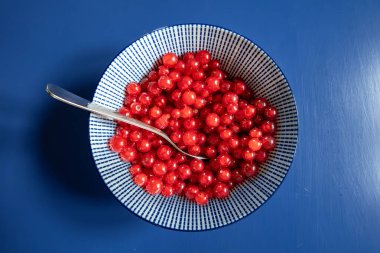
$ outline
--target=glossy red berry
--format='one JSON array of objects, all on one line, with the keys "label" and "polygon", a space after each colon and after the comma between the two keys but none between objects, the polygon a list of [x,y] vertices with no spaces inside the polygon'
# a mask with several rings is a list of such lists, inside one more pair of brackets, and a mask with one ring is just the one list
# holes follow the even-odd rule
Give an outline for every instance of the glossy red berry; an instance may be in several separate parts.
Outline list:
[{"label": "glossy red berry", "polygon": [[173,152],[172,148],[167,145],[163,145],[159,147],[157,151],[157,157],[162,160],[169,160],[171,157],[173,153]]},{"label": "glossy red berry", "polygon": [[158,83],[158,87],[164,90],[169,90],[173,88],[174,86],[174,84],[172,80],[169,76],[161,76],[158,80],[157,85]]},{"label": "glossy red berry", "polygon": [[262,148],[267,151],[270,151],[274,149],[275,145],[275,138],[273,136],[267,135],[265,136],[261,139],[262,143]]},{"label": "glossy red berry", "polygon": [[195,200],[198,205],[203,205],[207,204],[207,203],[209,199],[209,195],[205,192],[199,191],[195,196]]},{"label": "glossy red berry", "polygon": [[258,138],[253,138],[251,139],[250,139],[248,143],[248,147],[253,151],[257,151],[261,149],[262,143]]},{"label": "glossy red berry", "polygon": [[233,87],[233,91],[237,94],[240,95],[242,94],[248,89],[244,82],[237,80],[238,81],[234,81]]},{"label": "glossy red berry", "polygon": [[248,119],[252,119],[256,114],[256,108],[252,105],[249,105],[245,106],[244,110],[243,108],[244,117]]},{"label": "glossy red berry", "polygon": [[208,77],[206,80],[206,86],[207,90],[211,92],[212,93],[218,91],[220,88],[220,79],[219,79],[215,77]]},{"label": "glossy red berry", "polygon": [[242,155],[243,159],[248,162],[253,161],[255,157],[256,153],[250,149],[248,148],[247,148],[243,150]]},{"label": "glossy red berry", "polygon": [[270,134],[274,133],[276,128],[274,123],[271,121],[266,121],[262,122],[260,127],[263,133],[267,133]]},{"label": "glossy red berry", "polygon": [[126,138],[124,138],[120,136],[116,135],[110,138],[109,143],[110,148],[112,151],[117,153],[121,152],[124,147],[125,147],[127,143],[125,139]]},{"label": "glossy red berry", "polygon": [[127,88],[127,93],[132,96],[137,96],[141,91],[141,87],[138,83],[132,82],[128,84],[126,90]]},{"label": "glossy red berry", "polygon": [[138,115],[142,113],[144,109],[143,106],[140,102],[135,102],[130,105],[130,110],[132,114]]},{"label": "glossy red berry", "polygon": [[153,165],[153,168],[152,168],[154,175],[158,176],[159,177],[160,177],[166,174],[167,172],[167,166],[164,162],[157,160],[156,160]]},{"label": "glossy red berry", "polygon": [[220,117],[215,113],[211,113],[207,116],[206,121],[206,125],[210,127],[217,127],[220,123]]},{"label": "glossy red berry", "polygon": [[249,133],[250,137],[255,138],[261,138],[263,134],[262,135],[262,131],[258,128],[252,128]]},{"label": "glossy red berry", "polygon": [[121,160],[122,160],[126,162],[130,162],[134,161],[137,157],[137,152],[135,148],[131,147],[126,147],[119,153]]},{"label": "glossy red berry", "polygon": [[229,169],[225,168],[221,168],[217,173],[217,179],[223,182],[228,182],[231,178],[231,171]]},{"label": "glossy red berry", "polygon": [[211,159],[216,157],[217,153],[217,151],[215,147],[211,146],[208,146],[206,147],[204,152],[207,157]]},{"label": "glossy red berry", "polygon": [[226,154],[222,154],[218,156],[218,161],[220,166],[223,167],[229,167],[231,165],[232,159],[230,155]]},{"label": "glossy red berry", "polygon": [[182,76],[180,71],[176,70],[172,70],[169,74],[170,75],[168,75],[170,79],[174,82],[178,82],[181,78],[181,76]]},{"label": "glossy red berry", "polygon": [[172,171],[168,173],[167,173],[164,178],[165,185],[166,184],[172,185],[175,184],[177,182],[178,176],[176,172]]},{"label": "glossy red berry", "polygon": [[190,200],[195,198],[195,197],[199,191],[199,187],[198,187],[194,185],[190,185],[185,188],[185,194],[186,198],[190,199]]},{"label": "glossy red berry", "polygon": [[158,118],[162,115],[162,111],[158,106],[154,106],[150,108],[148,114],[149,112],[149,116],[154,119]]},{"label": "glossy red berry", "polygon": [[222,100],[223,104],[226,106],[230,104],[238,104],[239,99],[237,94],[236,94],[232,92],[228,92],[224,94]]},{"label": "glossy red berry", "polygon": [[191,146],[196,144],[197,143],[198,135],[197,137],[197,132],[193,130],[191,130],[184,132],[184,133],[182,137],[183,143],[187,146]]},{"label": "glossy red berry", "polygon": [[212,172],[208,170],[201,172],[198,178],[199,183],[202,187],[206,187],[211,185],[214,182],[215,178]]},{"label": "glossy red berry", "polygon": [[133,179],[134,183],[139,186],[143,186],[147,183],[148,179],[147,175],[143,173],[140,173],[136,175]]},{"label": "glossy red berry", "polygon": [[211,57],[210,53],[206,50],[201,50],[196,53],[195,58],[196,59],[201,63],[199,64],[207,64],[211,61]]},{"label": "glossy red berry", "polygon": [[194,146],[189,146],[187,152],[188,150],[188,153],[192,155],[196,155],[196,156],[200,154],[201,150],[201,147],[198,145],[192,145]]},{"label": "glossy red berry", "polygon": [[180,60],[179,59],[177,63],[174,68],[174,69],[179,72],[182,73],[185,71],[186,66],[184,61]]},{"label": "glossy red berry", "polygon": [[156,159],[155,160],[155,156],[153,152],[150,152],[143,154],[141,159],[141,163],[144,167],[149,168],[151,168],[153,165]]},{"label": "glossy red berry", "polygon": [[198,173],[203,171],[204,167],[204,162],[201,160],[197,159],[193,159],[192,161],[191,159],[190,165],[191,169],[194,173]]},{"label": "glossy red berry", "polygon": [[193,79],[191,77],[187,76],[183,76],[182,79],[179,80],[177,85],[180,90],[184,90],[189,89],[193,82]]},{"label": "glossy red berry", "polygon": [[264,116],[268,119],[272,120],[276,118],[277,114],[277,111],[275,107],[268,107],[264,109]]},{"label": "glossy red berry", "polygon": [[151,150],[151,144],[150,140],[146,139],[143,139],[139,141],[136,146],[138,151],[143,152],[143,153],[147,152]]},{"label": "glossy red berry", "polygon": [[218,183],[214,186],[214,194],[216,198],[224,198],[228,197],[228,196],[230,192],[229,187],[225,184],[220,182]]},{"label": "glossy red berry", "polygon": [[248,177],[252,177],[258,174],[259,170],[258,166],[254,163],[248,163],[246,162],[241,164],[241,172],[244,176]]},{"label": "glossy red berry", "polygon": [[181,164],[178,168],[178,172],[179,178],[182,178],[180,179],[185,180],[190,178],[192,174],[190,166],[189,166],[185,164]]},{"label": "glossy red berry", "polygon": [[130,168],[129,166],[129,171],[132,177],[136,176],[137,175],[142,172],[142,168],[141,165],[137,164],[132,165]]},{"label": "glossy red berry", "polygon": [[261,150],[257,152],[256,155],[255,160],[260,163],[264,163],[268,158],[268,156],[266,152],[262,150]]},{"label": "glossy red berry", "polygon": [[209,67],[212,69],[218,69],[222,66],[221,65],[220,61],[213,59],[215,60],[211,60],[209,64]]},{"label": "glossy red berry", "polygon": [[148,193],[152,195],[156,195],[160,193],[162,190],[164,186],[162,181],[159,178],[153,177],[149,179],[148,180],[146,184],[146,188],[145,188]]},{"label": "glossy red berry", "polygon": [[264,110],[268,105],[269,104],[267,100],[264,98],[256,98],[255,100],[254,98],[253,104],[257,109],[260,113],[264,111]]},{"label": "glossy red berry", "polygon": [[165,197],[169,197],[173,195],[174,195],[175,191],[175,188],[173,186],[169,185],[165,185],[161,192],[161,195]]},{"label": "glossy red berry", "polygon": [[178,62],[178,58],[176,54],[172,53],[167,53],[163,56],[162,61],[163,59],[163,64],[168,67],[174,67]]},{"label": "glossy red berry", "polygon": [[184,104],[189,105],[193,105],[195,103],[196,99],[196,94],[195,92],[190,90],[185,90],[187,91],[184,91],[181,97],[181,98],[184,103]]},{"label": "glossy red berry", "polygon": [[231,177],[233,182],[237,184],[239,184],[243,182],[244,180],[244,176],[241,172],[240,170],[234,170],[232,173]]}]

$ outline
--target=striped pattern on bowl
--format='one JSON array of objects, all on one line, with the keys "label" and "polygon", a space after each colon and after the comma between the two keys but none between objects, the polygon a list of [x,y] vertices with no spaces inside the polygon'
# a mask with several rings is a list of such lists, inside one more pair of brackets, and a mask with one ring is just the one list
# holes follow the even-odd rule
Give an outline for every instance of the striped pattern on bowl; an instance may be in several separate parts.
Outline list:
[{"label": "striped pattern on bowl", "polygon": [[124,96],[125,87],[129,82],[141,80],[152,68],[158,64],[158,60],[165,53],[170,51],[180,55],[186,52],[206,49],[210,51],[213,57],[221,61],[223,69],[232,76],[242,78],[253,89],[256,96],[266,97],[278,110],[278,130],[276,135],[277,145],[275,150],[271,152],[269,160],[260,167],[261,171],[256,178],[247,180],[232,191],[230,197],[224,200],[212,200],[205,206],[198,205],[178,196],[167,198],[160,196],[151,196],[134,184],[128,171],[129,164],[121,161],[118,156],[110,151],[108,147],[108,140],[114,133],[116,123],[93,115],[90,116],[90,139],[93,155],[100,174],[106,184],[121,204],[140,217],[154,224],[172,229],[188,231],[214,229],[234,222],[253,212],[263,204],[275,191],[280,185],[288,171],[295,153],[297,141],[298,123],[296,105],[290,88],[286,79],[278,67],[266,53],[251,41],[240,35],[228,30],[214,26],[198,24],[188,24],[162,28],[144,36],[130,45],[119,54],[110,65],[101,79],[95,93],[93,101],[116,110],[122,105]]}]

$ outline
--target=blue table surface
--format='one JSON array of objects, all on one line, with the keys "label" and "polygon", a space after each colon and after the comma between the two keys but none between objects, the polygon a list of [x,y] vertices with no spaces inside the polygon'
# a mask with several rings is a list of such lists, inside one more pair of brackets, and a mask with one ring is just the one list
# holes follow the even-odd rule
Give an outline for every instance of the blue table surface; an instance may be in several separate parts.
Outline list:
[{"label": "blue table surface", "polygon": [[[204,1],[50,1],[2,0],[0,4],[0,134],[0,173],[0,252],[229,252],[380,252],[380,1],[374,1]],[[299,116],[299,142],[295,158],[289,173],[275,195],[252,215],[238,222],[223,228],[205,232],[177,232],[157,227],[136,217],[121,206],[107,189],[96,170],[90,150],[88,136],[88,114],[54,101],[45,94],[44,87],[47,82],[57,83],[90,99],[101,76],[110,62],[125,46],[153,29],[167,25],[192,22],[208,23],[226,27],[252,39],[274,58],[287,77],[295,95]]]}]

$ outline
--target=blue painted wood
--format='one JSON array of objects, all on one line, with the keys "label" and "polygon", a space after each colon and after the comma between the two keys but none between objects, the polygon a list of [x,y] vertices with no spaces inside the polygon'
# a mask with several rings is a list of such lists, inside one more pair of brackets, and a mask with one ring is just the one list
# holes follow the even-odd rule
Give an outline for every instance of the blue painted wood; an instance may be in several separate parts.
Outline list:
[{"label": "blue painted wood", "polygon": [[[219,1],[165,2],[143,2],[113,1],[109,3],[88,1],[20,1],[0,2],[0,106],[2,114],[0,125],[1,138],[0,153],[1,169],[0,252],[100,252],[119,251],[128,252],[177,251],[239,252],[255,250],[255,252],[380,252],[380,208],[380,98],[380,3],[376,1],[284,1],[280,3],[267,1],[243,1],[223,2]],[[57,83],[85,97],[91,97],[102,74],[115,55],[128,44],[153,29],[167,25],[190,22],[210,23],[225,27],[244,35],[256,42],[270,54],[285,73],[296,97],[299,115],[299,140],[296,157],[287,178],[273,197],[251,216],[230,226],[207,232],[176,232],[154,226],[137,218],[121,207],[106,188],[95,168],[88,141],[88,117],[86,113],[52,101],[44,92],[44,85],[48,82]]]}]

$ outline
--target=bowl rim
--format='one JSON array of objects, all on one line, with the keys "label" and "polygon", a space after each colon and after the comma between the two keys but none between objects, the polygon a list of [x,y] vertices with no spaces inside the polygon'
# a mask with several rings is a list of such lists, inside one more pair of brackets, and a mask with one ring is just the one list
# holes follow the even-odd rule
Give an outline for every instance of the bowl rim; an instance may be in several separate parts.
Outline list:
[{"label": "bowl rim", "polygon": [[[223,26],[210,24],[206,23],[182,23],[163,26],[155,29],[142,35],[128,44],[123,48],[115,55],[107,66],[99,80],[94,93],[92,100],[94,99],[99,84],[104,75],[109,69],[116,58],[129,47],[136,42],[142,38],[148,35],[158,31],[173,27],[183,26],[190,25],[198,25],[221,29],[225,31],[234,33],[240,36],[256,46],[260,50],[265,53],[268,58],[273,61],[278,70],[285,80],[290,90],[295,107],[296,120],[297,124],[296,141],[294,151],[288,169],[282,179],[280,183],[277,187],[267,199],[259,206],[254,210],[242,217],[234,221],[221,225],[216,226],[211,228],[200,229],[196,230],[189,230],[167,227],[157,223],[155,223],[145,218],[140,216],[134,212],[129,208],[122,203],[113,193],[109,187],[104,180],[98,168],[97,171],[101,179],[106,186],[109,191],[117,202],[135,216],[142,220],[158,227],[174,231],[187,232],[201,232],[210,231],[228,226],[236,223],[241,221],[254,213],[267,203],[278,190],[280,188],[288,174],[292,166],[297,152],[299,136],[299,117],[297,104],[294,95],[293,90],[285,75],[282,70],[272,56],[271,56],[258,44],[252,40],[241,34]],[[98,167],[95,161],[93,148],[90,141],[90,145],[96,168]],[[93,115],[91,112],[89,119],[89,124]],[[89,131],[89,138],[91,138],[90,135],[90,128]]]}]

